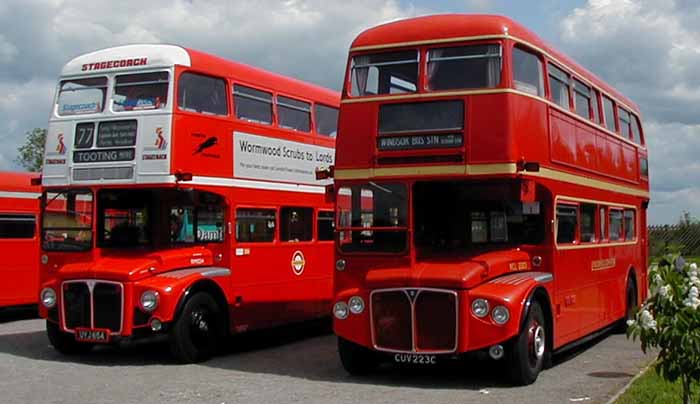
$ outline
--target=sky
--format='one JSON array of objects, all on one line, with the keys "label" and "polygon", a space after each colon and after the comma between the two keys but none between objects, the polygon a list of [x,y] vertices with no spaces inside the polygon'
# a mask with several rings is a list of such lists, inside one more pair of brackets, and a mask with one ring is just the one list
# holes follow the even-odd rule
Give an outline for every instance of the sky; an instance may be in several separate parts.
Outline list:
[{"label": "sky", "polygon": [[59,73],[64,64],[77,55],[105,47],[134,43],[173,43],[215,54],[339,90],[349,43],[362,30],[384,22],[421,15],[441,13],[485,13],[506,15],[520,22],[635,101],[641,108],[650,157],[651,199],[648,221],[652,224],[675,224],[685,209],[700,219],[700,24],[700,1],[696,0],[374,0],[124,0],[117,1],[31,0],[1,0],[0,8],[0,169],[18,170],[15,160],[17,147],[22,143],[26,132],[36,127],[46,127]]}]

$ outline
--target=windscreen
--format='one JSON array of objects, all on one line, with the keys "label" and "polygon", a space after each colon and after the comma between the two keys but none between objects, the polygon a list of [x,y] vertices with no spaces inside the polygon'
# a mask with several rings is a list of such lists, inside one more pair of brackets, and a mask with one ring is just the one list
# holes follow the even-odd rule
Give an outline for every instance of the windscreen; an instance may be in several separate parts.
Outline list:
[{"label": "windscreen", "polygon": [[118,112],[140,110],[162,109],[166,107],[168,102],[168,72],[157,72],[155,73],[148,73],[121,75],[116,76],[115,83],[114,93],[112,97],[113,103],[113,111]]},{"label": "windscreen", "polygon": [[397,183],[378,183],[370,182],[366,184],[349,186],[339,188],[337,199],[337,211],[340,249],[344,252],[370,252],[399,253],[405,251],[407,244],[408,206],[408,194],[406,185]]},{"label": "windscreen", "polygon": [[102,112],[104,107],[107,85],[107,77],[89,78],[64,80],[60,82],[59,92],[57,100],[57,111],[58,115],[65,116],[88,114]]},{"label": "windscreen", "polygon": [[408,93],[417,91],[418,79],[418,53],[415,49],[410,51],[391,52],[354,56],[352,60],[351,71],[352,96],[361,96],[385,94],[395,94]]},{"label": "windscreen", "polygon": [[74,190],[66,190],[64,191],[48,191],[43,194],[42,248],[49,251],[84,251],[92,248],[92,220],[93,196],[90,191]]}]

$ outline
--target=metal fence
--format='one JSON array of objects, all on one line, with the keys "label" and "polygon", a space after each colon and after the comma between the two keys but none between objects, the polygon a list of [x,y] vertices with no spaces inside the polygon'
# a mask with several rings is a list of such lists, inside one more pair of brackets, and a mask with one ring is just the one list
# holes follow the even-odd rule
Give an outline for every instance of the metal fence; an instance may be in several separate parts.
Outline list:
[{"label": "metal fence", "polygon": [[670,251],[680,251],[683,256],[690,257],[700,257],[700,223],[695,223],[691,224],[667,225],[656,225],[648,227],[649,241],[649,254],[653,257],[658,256]]}]

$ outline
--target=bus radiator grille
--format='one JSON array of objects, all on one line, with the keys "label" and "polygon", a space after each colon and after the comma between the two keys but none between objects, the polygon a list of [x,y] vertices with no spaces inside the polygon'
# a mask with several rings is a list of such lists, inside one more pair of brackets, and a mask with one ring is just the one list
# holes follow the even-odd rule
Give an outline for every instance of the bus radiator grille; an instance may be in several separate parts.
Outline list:
[{"label": "bus radiator grille", "polygon": [[63,284],[63,308],[65,328],[70,331],[79,328],[93,328],[108,329],[115,333],[121,332],[123,315],[122,310],[123,302],[121,284],[106,282],[96,282],[89,284],[85,281],[70,281]]}]

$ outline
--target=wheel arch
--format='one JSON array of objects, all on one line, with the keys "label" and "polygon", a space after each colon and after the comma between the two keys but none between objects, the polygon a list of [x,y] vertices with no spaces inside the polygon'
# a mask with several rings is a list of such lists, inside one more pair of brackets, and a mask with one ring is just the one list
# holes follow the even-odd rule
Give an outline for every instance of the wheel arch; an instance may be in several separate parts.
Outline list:
[{"label": "wheel arch", "polygon": [[224,314],[224,328],[226,334],[230,334],[230,317],[228,301],[221,287],[217,283],[210,279],[198,279],[187,287],[186,287],[179,300],[174,313],[173,319],[177,319],[181,314],[188,299],[192,296],[199,292],[203,292],[211,295]]},{"label": "wheel arch", "polygon": [[540,284],[535,287],[529,294],[523,306],[521,317],[520,319],[519,332],[523,331],[527,325],[526,323],[527,315],[533,302],[538,302],[541,308],[542,308],[546,323],[547,334],[546,332],[548,352],[552,352],[554,349],[554,318],[551,301],[549,294],[545,287]]}]

